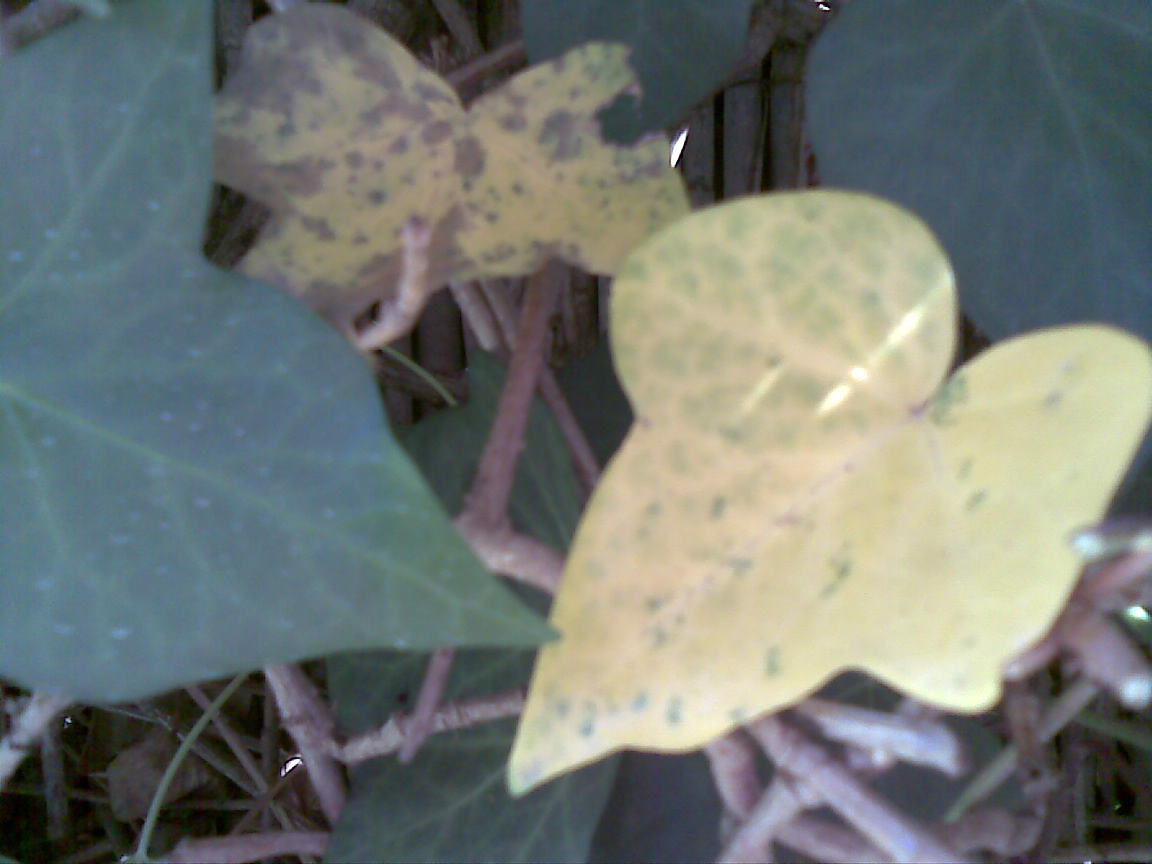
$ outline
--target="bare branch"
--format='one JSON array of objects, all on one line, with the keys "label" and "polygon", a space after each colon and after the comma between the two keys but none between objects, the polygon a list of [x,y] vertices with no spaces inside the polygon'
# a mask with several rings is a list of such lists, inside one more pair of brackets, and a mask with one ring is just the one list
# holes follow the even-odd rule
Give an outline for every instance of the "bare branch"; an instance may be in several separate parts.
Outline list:
[{"label": "bare branch", "polygon": [[5,786],[23,760],[34,748],[48,726],[58,714],[71,704],[71,699],[59,694],[37,691],[30,696],[14,719],[10,730],[0,741],[0,791]]},{"label": "bare branch", "polygon": [[894,759],[935,768],[950,777],[959,777],[967,767],[961,743],[944,723],[924,718],[909,718],[811,697],[792,709],[815,722],[825,737],[879,754],[889,763]]},{"label": "bare branch", "polygon": [[475,282],[451,282],[448,287],[461,312],[462,316],[471,329],[481,347],[491,353],[499,351],[505,344],[500,324],[486,299],[486,295]]},{"label": "bare branch", "polygon": [[[216,712],[212,718],[213,725],[252,782],[257,793],[262,796],[267,796],[270,790],[267,776],[256,763],[239,735],[225,715]],[[211,702],[199,686],[191,685],[183,688],[202,710],[207,710]],[[270,811],[283,828],[291,828],[292,824],[283,808],[270,800]]]},{"label": "bare branch", "polygon": [[586,437],[553,373],[550,369],[545,369],[540,381],[539,388],[542,397],[552,412],[568,447],[577,476],[585,495],[589,495],[599,482],[600,468],[598,461]]},{"label": "bare branch", "polygon": [[779,842],[817,861],[826,862],[845,862],[849,864],[887,864],[890,858],[856,832],[821,817],[801,815],[779,827],[776,838]]},{"label": "bare branch", "polygon": [[1152,700],[1152,667],[1126,634],[1111,620],[1090,607],[1081,606],[1063,619],[1058,638],[1079,661],[1084,675],[1107,687],[1124,706],[1132,710],[1143,710]]},{"label": "bare branch", "polygon": [[720,864],[736,864],[740,862],[767,860],[770,856],[772,842],[779,834],[781,827],[789,822],[806,809],[821,804],[820,798],[790,775],[779,770],[772,782],[725,847],[718,860]]},{"label": "bare branch", "polygon": [[336,824],[346,800],[345,784],[339,767],[330,754],[336,722],[329,706],[320,696],[313,684],[298,666],[285,664],[264,667],[265,677],[275,697],[282,721],[299,748],[301,756],[326,818],[331,826]]},{"label": "bare branch", "polygon": [[477,90],[489,76],[513,71],[527,63],[527,51],[523,39],[518,39],[474,59],[445,75],[446,80],[465,97]]},{"label": "bare branch", "polygon": [[[522,688],[504,693],[475,699],[446,703],[433,715],[430,727],[431,734],[467,728],[495,720],[518,716],[524,706],[525,692]],[[411,719],[409,714],[397,712],[381,727],[353,737],[342,745],[333,745],[329,751],[333,756],[350,765],[397,752],[402,745]]]},{"label": "bare branch", "polygon": [[0,25],[3,37],[0,54],[2,56],[28,44],[78,17],[79,11],[75,6],[65,0],[35,0],[16,13],[0,17]]},{"label": "bare branch", "polygon": [[452,37],[467,56],[472,57],[479,55],[483,52],[483,48],[469,15],[457,0],[432,0],[433,5]]},{"label": "bare branch", "polygon": [[897,861],[912,862],[956,862],[962,859],[925,828],[903,814],[855,777],[819,746],[808,740],[804,734],[775,715],[768,715],[753,722],[746,727],[780,769],[816,792],[825,803]]},{"label": "bare branch", "polygon": [[964,852],[989,851],[1002,858],[1022,856],[1036,846],[1044,823],[1037,815],[1029,813],[1016,815],[1001,808],[986,807],[973,809],[955,822],[940,827],[940,836],[956,849]]},{"label": "bare branch", "polygon": [[548,324],[558,289],[558,277],[563,274],[562,265],[552,261],[529,279],[515,347],[496,416],[463,512],[457,521],[485,529],[502,528],[508,525],[507,509],[519,457],[524,447],[524,438],[534,392],[545,364],[544,356],[549,334]]},{"label": "bare branch", "polygon": [[243,864],[270,858],[289,855],[319,857],[324,855],[330,836],[324,832],[285,831],[211,838],[181,840],[167,857],[161,859],[162,864],[199,864],[209,861],[219,864]]},{"label": "bare branch", "polygon": [[[553,414],[568,447],[577,476],[586,495],[591,493],[597,484],[600,476],[600,466],[551,369],[545,366],[540,377],[539,392]],[[467,309],[462,304],[461,309],[479,338],[483,327],[494,340],[501,334],[505,345],[514,346],[516,341],[513,308],[507,292],[497,285],[486,283],[480,288],[488,303],[482,305],[476,297],[465,300],[470,305],[484,308]]]},{"label": "bare branch", "polygon": [[754,742],[743,730],[738,729],[713,741],[703,749],[709,760],[712,776],[726,811],[741,820],[747,819],[762,796],[764,788],[757,769],[757,753]]},{"label": "bare branch", "polygon": [[505,575],[551,594],[555,594],[561,581],[565,564],[564,557],[550,546],[529,536],[506,529],[490,529],[477,525],[474,520],[464,520],[463,515],[454,522],[460,532],[470,544],[477,555],[489,570]]},{"label": "bare branch", "polygon": [[429,265],[429,251],[432,235],[432,228],[425,220],[415,216],[407,221],[402,229],[403,253],[401,277],[391,301],[381,303],[377,319],[355,335],[355,345],[363,351],[375,350],[410,332],[426,305],[431,294],[438,286],[430,284],[428,275]]},{"label": "bare branch", "polygon": [[[945,821],[954,821],[976,804],[991,794],[1012,774],[1017,760],[1017,749],[1013,746],[1005,748],[976,775],[944,816]],[[1080,679],[1063,693],[1051,704],[1038,724],[1037,733],[1040,742],[1047,742],[1057,734],[1085,707],[1099,694],[1099,686],[1086,679]]]},{"label": "bare branch", "polygon": [[433,716],[439,706],[450,677],[455,655],[455,648],[444,648],[436,651],[431,655],[412,718],[407,728],[404,742],[398,757],[401,763],[411,762],[420,746],[430,733]]}]

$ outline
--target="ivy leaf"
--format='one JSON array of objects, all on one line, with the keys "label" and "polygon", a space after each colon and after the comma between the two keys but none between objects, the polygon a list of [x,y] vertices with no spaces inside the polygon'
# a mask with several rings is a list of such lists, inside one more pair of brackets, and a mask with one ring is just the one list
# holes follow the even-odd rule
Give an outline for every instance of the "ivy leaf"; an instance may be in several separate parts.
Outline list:
[{"label": "ivy leaf", "polygon": [[954,711],[984,711],[999,698],[1002,663],[1047,632],[1081,568],[1067,537],[1073,529],[1100,518],[1139,441],[1152,409],[1152,351],[1136,338],[1102,325],[1052,330],[1004,342],[943,380],[953,353],[956,325],[952,274],[946,256],[921,222],[888,202],[853,193],[822,191],[750,198],[695,214],[652,238],[629,256],[614,286],[613,339],[617,367],[638,418],[584,514],[551,619],[563,639],[542,649],[509,768],[514,793],[621,747],[689,750],[766,711],[792,705],[842,669],[862,668],[914,698]]},{"label": "ivy leaf", "polygon": [[548,634],[542,623],[483,571],[389,432],[369,368],[328,325],[273,287],[212,269],[198,252],[211,181],[211,8],[210,2],[158,3],[119,2],[113,16],[80,21],[7,58],[0,67],[0,152],[9,167],[0,176],[0,502],[0,673],[30,687],[56,689],[87,702],[135,699],[184,683],[278,662],[354,648],[459,644],[534,644]]},{"label": "ivy leaf", "polygon": [[1143,0],[1100,3],[1095,0],[970,0],[858,0],[847,6],[815,44],[809,70],[808,114],[821,174],[828,184],[874,192],[914,210],[937,231],[956,268],[964,310],[990,337],[999,338],[1038,327],[1085,321],[1108,322],[1152,339],[1152,48],[1152,5]]},{"label": "ivy leaf", "polygon": [[613,272],[627,251],[654,230],[688,211],[681,178],[669,167],[667,139],[653,138],[628,149],[602,143],[594,113],[634,83],[621,46],[586,45],[546,65],[525,71],[465,111],[449,85],[382,30],[343,7],[326,4],[302,4],[250,27],[239,69],[222,90],[217,107],[217,175],[220,181],[265,202],[274,212],[273,222],[241,265],[245,273],[280,284],[344,327],[375,301],[389,299],[401,272],[401,229],[415,217],[432,228],[429,285],[455,280],[526,274],[555,256],[594,272]]},{"label": "ivy leaf", "polygon": [[[389,760],[361,766],[353,772],[350,798],[327,851],[328,860],[523,861],[583,861],[612,782],[615,764],[605,763],[576,774],[521,800],[510,800],[502,780],[516,724],[512,719],[430,737],[411,766]],[[457,511],[472,480],[496,413],[505,374],[499,361],[481,354],[469,365],[469,402],[461,408],[443,411],[403,431],[403,439],[447,509]],[[560,549],[567,548],[579,517],[580,496],[563,436],[539,401],[533,409],[510,503],[510,515],[518,528]],[[375,652],[332,658],[329,662],[329,685],[343,727],[355,731],[386,722],[395,710],[410,710],[428,662],[422,655]],[[448,698],[480,697],[527,684],[533,656],[526,651],[475,650],[458,652]]]},{"label": "ivy leaf", "polygon": [[[326,862],[383,861],[523,862],[584,861],[612,784],[615,762],[594,765],[520,799],[510,799],[503,780],[516,722],[512,718],[454,732],[438,733],[423,744],[414,762],[405,766],[390,758],[356,767],[352,772],[351,795],[327,849]],[[375,652],[339,657],[330,663],[330,685],[343,723],[356,732],[385,722],[395,710],[410,710],[428,662],[424,655]],[[524,686],[531,672],[532,654],[521,651],[471,650],[458,653],[447,698],[472,698]],[[353,712],[340,707],[347,701],[357,703]]]},{"label": "ivy leaf", "polygon": [[595,39],[628,44],[641,86],[640,99],[632,104],[622,102],[605,111],[605,131],[612,141],[633,141],[645,133],[660,130],[679,120],[691,106],[708,96],[733,69],[745,44],[752,4],[751,0],[524,0],[523,27],[530,58],[536,63],[558,56],[573,47]]}]

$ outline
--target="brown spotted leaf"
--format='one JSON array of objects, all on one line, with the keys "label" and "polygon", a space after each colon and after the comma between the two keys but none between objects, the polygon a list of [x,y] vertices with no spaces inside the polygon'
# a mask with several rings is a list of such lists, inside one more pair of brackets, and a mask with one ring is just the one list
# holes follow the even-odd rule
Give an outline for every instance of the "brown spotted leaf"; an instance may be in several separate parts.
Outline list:
[{"label": "brown spotted leaf", "polygon": [[588,45],[525,72],[465,111],[451,87],[386,33],[341,6],[305,3],[250,28],[239,69],[222,88],[217,107],[217,179],[267,204],[275,215],[241,266],[246,273],[283,286],[344,327],[373,302],[388,299],[401,271],[403,225],[415,218],[432,227],[429,282],[434,286],[458,279],[524,274],[552,255],[597,272],[613,272],[625,253],[651,232],[688,211],[682,183],[668,164],[666,139],[652,138],[627,149],[603,143],[594,115],[635,83],[622,46]]},{"label": "brown spotted leaf", "polygon": [[435,227],[437,248],[446,252],[451,245],[459,184],[453,173],[455,151],[452,130],[464,113],[454,90],[385,33],[342,7],[305,3],[285,13],[271,16],[249,29],[238,71],[227,81],[216,103],[216,173],[218,180],[268,205],[275,216],[241,266],[247,274],[288,288],[330,319],[347,321],[395,283],[399,270],[399,239],[402,226],[414,216]]},{"label": "brown spotted leaf", "polygon": [[546,251],[592,272],[614,272],[626,253],[651,232],[687,211],[683,189],[669,165],[667,141],[660,135],[634,147],[607,146],[602,141],[596,114],[622,92],[635,86],[634,76],[626,64],[626,47],[599,43],[574,50],[555,60],[529,69],[471,106],[467,137],[461,137],[458,154],[472,153],[471,173],[464,173],[464,228],[459,241],[473,263],[466,274],[472,278],[522,274],[538,268]]}]

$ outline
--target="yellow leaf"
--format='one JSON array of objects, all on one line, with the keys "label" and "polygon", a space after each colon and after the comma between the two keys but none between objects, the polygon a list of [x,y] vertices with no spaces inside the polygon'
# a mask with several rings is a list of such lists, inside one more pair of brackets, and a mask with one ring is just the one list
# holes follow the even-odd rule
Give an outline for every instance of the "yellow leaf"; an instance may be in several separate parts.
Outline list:
[{"label": "yellow leaf", "polygon": [[622,47],[592,43],[517,76],[466,111],[448,83],[423,66],[389,35],[342,6],[304,3],[250,27],[238,71],[226,82],[217,102],[217,178],[271,207],[274,217],[242,264],[244,272],[289,289],[336,323],[347,325],[375,301],[389,299],[401,273],[403,227],[415,217],[431,227],[429,281],[434,287],[450,280],[525,274],[554,256],[597,272],[614,272],[625,253],[655,229],[687,213],[687,199],[679,176],[668,164],[668,140],[658,136],[625,148],[602,142],[595,113],[636,84]]},{"label": "yellow leaf", "polygon": [[542,649],[511,759],[509,785],[515,794],[622,747],[677,751],[698,747],[746,720],[799,701],[842,669],[863,669],[915,698],[955,711],[983,711],[998,699],[1003,662],[1045,633],[1064,603],[1080,567],[1067,536],[1100,516],[1138,443],[1152,405],[1152,356],[1144,342],[1107,326],[1082,326],[1046,331],[1002,343],[966,365],[941,386],[954,350],[955,300],[950,264],[930,232],[908,212],[859,193],[821,191],[751,198],[700,212],[655,235],[628,257],[614,286],[613,341],[619,373],[636,411],[636,424],[598,487],[579,528],[551,619],[563,639]]},{"label": "yellow leaf", "polygon": [[268,205],[275,216],[243,263],[246,274],[286,287],[331,319],[349,320],[387,292],[400,276],[400,230],[414,216],[435,227],[440,262],[450,266],[457,219],[453,216],[456,197],[454,126],[464,114],[453,88],[421,64],[387,34],[340,6],[304,3],[284,13],[270,16],[248,30],[239,67],[222,88],[216,107],[216,179]]},{"label": "yellow leaf", "polygon": [[[626,47],[591,43],[521,74],[471,106],[468,135],[487,156],[478,175],[464,177],[466,226],[459,241],[474,263],[468,278],[526,274],[543,264],[542,248],[590,272],[613,273],[629,250],[655,230],[687,213],[686,192],[669,165],[669,144],[665,136],[653,136],[630,148],[604,144],[596,114],[619,94],[637,85],[626,63]],[[514,238],[530,238],[532,242],[509,242]]]}]

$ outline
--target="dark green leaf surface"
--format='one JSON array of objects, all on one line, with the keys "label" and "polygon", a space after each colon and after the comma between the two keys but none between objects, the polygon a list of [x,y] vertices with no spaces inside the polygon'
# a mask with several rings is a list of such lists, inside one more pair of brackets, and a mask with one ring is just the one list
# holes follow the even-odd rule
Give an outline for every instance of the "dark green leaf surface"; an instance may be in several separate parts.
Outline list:
[{"label": "dark green leaf surface", "polygon": [[[516,723],[509,720],[430,738],[411,765],[400,765],[393,758],[367,764],[353,771],[351,796],[328,849],[328,861],[584,861],[612,781],[616,760],[609,760],[565,777],[521,799],[510,800],[505,787],[505,767]],[[498,362],[483,355],[470,367],[470,401],[463,408],[445,411],[404,432],[405,441],[449,510],[458,506],[469,484],[493,419],[504,374]],[[581,509],[576,484],[559,431],[539,404],[534,409],[511,503],[514,520],[521,529],[559,547],[567,547]],[[334,658],[329,663],[329,685],[342,725],[353,732],[383,722],[396,710],[412,710],[427,661],[425,655],[374,652]],[[531,652],[485,650],[458,653],[448,698],[489,695],[527,684],[532,664]]]},{"label": "dark green leaf surface", "polygon": [[963,308],[988,335],[999,338],[1044,326],[1079,321],[1105,321],[1152,338],[1152,35],[1152,5],[1145,0],[857,0],[846,7],[814,46],[809,73],[809,114],[821,175],[826,184],[872,191],[913,209],[937,231],[957,271]]},{"label": "dark green leaf surface", "polygon": [[678,121],[689,107],[707,96],[733,69],[746,40],[752,0],[524,0],[522,15],[524,35],[532,63],[554,58],[575,46],[593,40],[620,42],[631,46],[630,62],[640,81],[642,96],[638,103],[622,102],[601,114],[606,136],[627,142]]},{"label": "dark green leaf surface", "polygon": [[0,62],[0,377],[0,673],[30,687],[59,689],[83,701],[116,701],[273,662],[355,648],[457,644],[533,644],[548,634],[545,625],[484,573],[387,429],[370,372],[341,338],[292,299],[267,286],[214,270],[197,253],[211,178],[211,2],[157,3],[121,2],[107,19],[81,21]]},{"label": "dark green leaf surface", "polygon": [[615,371],[609,342],[605,340],[590,353],[562,369],[558,379],[577,421],[584,432],[600,464],[605,465],[621,445],[633,422],[633,412]]},{"label": "dark green leaf surface", "polygon": [[[398,436],[448,511],[455,513],[462,509],[464,496],[470,486],[490,429],[494,421],[505,374],[502,364],[491,355],[481,354],[473,358],[469,368],[469,400],[463,407],[434,415],[414,426],[400,430]],[[537,400],[530,415],[526,448],[521,457],[510,503],[510,515],[517,528],[561,550],[567,549],[582,509],[581,496],[572,471],[571,462],[562,434],[545,407]]]},{"label": "dark green leaf surface", "polygon": [[[505,770],[516,721],[503,720],[459,732],[438,734],[426,742],[412,764],[402,766],[392,757],[353,770],[351,795],[329,845],[326,861],[583,862],[613,779],[615,760],[608,760],[566,776],[522,798],[510,799],[505,786]],[[423,655],[376,652],[337,659],[330,663],[329,682],[343,720],[350,721],[352,715],[382,723],[395,708],[411,709],[427,662]],[[526,684],[531,668],[531,653],[477,649],[457,656],[451,697],[476,696]],[[345,708],[348,701],[357,702],[355,712]]]}]

